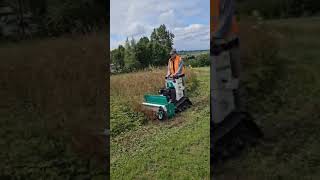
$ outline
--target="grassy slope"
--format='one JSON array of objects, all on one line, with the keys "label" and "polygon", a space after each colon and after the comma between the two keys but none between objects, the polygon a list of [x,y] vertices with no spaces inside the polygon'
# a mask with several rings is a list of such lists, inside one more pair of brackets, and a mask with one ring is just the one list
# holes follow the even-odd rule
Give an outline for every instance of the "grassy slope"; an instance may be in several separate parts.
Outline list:
[{"label": "grassy slope", "polygon": [[209,137],[209,130],[210,126],[209,117],[209,68],[192,69],[196,73],[200,83],[198,93],[191,96],[194,106],[190,109],[169,121],[161,123],[153,122],[143,126],[137,129],[117,136],[111,140],[111,177],[114,179],[135,179],[133,178],[145,179],[209,179],[209,150],[210,146]]},{"label": "grassy slope", "polygon": [[251,105],[264,108],[252,113],[267,137],[260,145],[255,148],[251,148],[242,153],[241,157],[231,160],[215,169],[216,179],[316,179],[320,179],[320,140],[320,133],[319,129],[320,125],[320,78],[320,63],[319,59],[320,55],[319,46],[320,48],[319,35],[320,29],[319,18],[311,19],[298,19],[275,21],[270,22],[270,25],[274,27],[284,35],[283,38],[284,45],[281,50],[281,56],[286,59],[286,66],[285,75],[279,79],[281,85],[275,89],[274,93],[265,96],[264,100]]},{"label": "grassy slope", "polygon": [[32,40],[19,43],[0,45],[0,94],[1,98],[0,105],[0,179],[44,179],[82,179],[89,178],[104,179],[107,174],[105,167],[106,154],[105,137],[97,133],[103,130],[105,123],[103,113],[103,100],[105,96],[105,90],[100,88],[105,84],[104,75],[105,42],[102,34],[75,38],[68,37],[53,39]]}]

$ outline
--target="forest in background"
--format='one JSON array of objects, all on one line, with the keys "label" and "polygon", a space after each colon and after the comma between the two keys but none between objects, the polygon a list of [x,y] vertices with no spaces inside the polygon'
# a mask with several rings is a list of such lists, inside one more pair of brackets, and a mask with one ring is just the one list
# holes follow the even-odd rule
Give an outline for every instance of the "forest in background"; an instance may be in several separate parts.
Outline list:
[{"label": "forest in background", "polygon": [[77,1],[69,0],[0,0],[0,40],[15,41],[19,40],[43,37],[56,37],[61,35],[78,33],[85,34],[100,31],[105,28],[109,18],[107,15],[108,1],[100,0],[81,0]]},{"label": "forest in background", "polygon": [[[55,37],[71,33],[88,33],[98,31],[104,28],[109,20],[107,10],[109,3],[108,1],[100,0],[80,0],[76,1],[72,0],[0,0],[0,40],[15,40],[28,39],[36,37]],[[316,0],[266,0],[262,1],[250,0],[237,0],[237,12],[241,17],[246,16],[258,16],[265,19],[272,19],[296,17],[307,16],[313,16],[319,14],[320,5],[320,1]]]},{"label": "forest in background", "polygon": [[313,16],[319,13],[320,7],[320,1],[316,0],[262,0],[258,1],[254,0],[236,0],[238,6],[237,9],[237,13],[243,16],[259,16],[265,19],[270,19],[289,18],[305,16]]}]

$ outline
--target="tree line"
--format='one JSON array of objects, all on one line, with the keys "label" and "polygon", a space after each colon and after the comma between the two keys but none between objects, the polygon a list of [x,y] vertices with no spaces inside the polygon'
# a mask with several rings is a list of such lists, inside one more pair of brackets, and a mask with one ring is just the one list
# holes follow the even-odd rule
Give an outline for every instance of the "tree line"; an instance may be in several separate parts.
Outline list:
[{"label": "tree line", "polygon": [[19,36],[19,39],[24,39],[30,37],[44,37],[59,36],[68,33],[86,33],[98,31],[106,27],[106,25],[109,21],[107,15],[108,5],[108,1],[102,0],[77,0],[79,1],[71,0],[0,0],[0,38],[7,37],[14,38],[14,36]]},{"label": "tree line", "polygon": [[259,0],[261,1],[253,0],[238,0],[238,12],[239,14],[248,15],[252,15],[252,12],[255,11],[259,13],[259,15],[267,19],[286,18],[294,17],[309,16],[315,15],[320,12],[320,1],[318,0]]},{"label": "tree line", "polygon": [[[59,36],[66,33],[86,33],[100,30],[109,23],[109,16],[107,18],[109,1],[103,0],[28,0],[0,0],[0,39],[8,35],[16,36],[18,35],[21,40],[28,37],[44,37]],[[256,12],[263,17],[268,19],[273,18],[282,18],[306,16],[310,16],[318,14],[320,10],[320,0],[263,0],[259,1],[255,0],[235,0],[238,2],[238,6],[237,10],[240,15],[251,15]],[[6,11],[6,7],[11,7],[10,11],[16,16],[9,15]]]},{"label": "tree line", "polygon": [[140,69],[143,69],[150,66],[159,66],[166,65],[168,60],[170,51],[172,50],[173,44],[173,40],[175,36],[173,33],[169,32],[164,24],[162,24],[157,28],[153,29],[153,31],[150,36],[150,38],[146,37],[142,37],[137,41],[133,38],[130,40],[127,38],[124,45],[119,45],[118,48],[112,50],[110,54],[111,56],[111,62],[114,66],[116,71],[121,72],[128,72]]}]

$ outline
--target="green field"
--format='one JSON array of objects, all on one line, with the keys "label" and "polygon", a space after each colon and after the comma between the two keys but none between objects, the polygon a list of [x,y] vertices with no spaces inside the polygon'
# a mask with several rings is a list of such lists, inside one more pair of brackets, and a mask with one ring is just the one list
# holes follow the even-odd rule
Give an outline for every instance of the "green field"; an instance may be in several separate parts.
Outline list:
[{"label": "green field", "polygon": [[[112,76],[111,79],[111,131],[114,135],[111,138],[111,179],[209,179],[209,171],[210,143],[209,138],[210,134],[209,99],[209,68],[195,68],[187,70],[193,72],[192,76],[197,76],[198,88],[190,94],[190,98],[193,103],[193,107],[175,117],[171,120],[163,122],[153,121],[139,125],[139,123],[133,122],[138,120],[143,117],[138,115],[133,117],[131,113],[119,109],[115,104],[119,104],[119,106],[125,106],[130,97],[119,97],[119,93],[113,92],[112,85],[118,83],[123,83],[120,81],[131,77],[133,81],[141,78],[134,78],[139,75],[134,73]],[[132,128],[128,128],[121,133],[112,131],[118,127],[121,120],[123,126],[131,123]],[[166,70],[162,69],[152,72],[148,72],[147,76],[163,76]],[[162,83],[156,82],[154,89],[162,87]],[[138,102],[143,100],[142,95],[148,92],[138,92],[142,94],[137,100]],[[136,87],[130,86],[132,91],[138,91],[141,87]],[[129,120],[128,116],[134,119]]]},{"label": "green field", "polygon": [[320,67],[320,40],[320,18],[305,18],[301,19],[277,20],[267,22],[267,25],[276,31],[281,33],[281,43],[280,56],[284,65],[284,70],[272,90],[270,94],[264,94],[263,98],[257,99],[251,96],[249,107],[257,122],[265,134],[265,138],[259,145],[254,148],[249,148],[240,154],[240,156],[218,165],[215,169],[215,176],[217,180],[224,179],[296,179],[320,179],[320,130]]},{"label": "green field", "polygon": [[191,55],[196,56],[202,54],[208,54],[209,52],[209,50],[192,50],[188,51],[178,51],[178,54],[183,55],[181,56],[186,55]]}]

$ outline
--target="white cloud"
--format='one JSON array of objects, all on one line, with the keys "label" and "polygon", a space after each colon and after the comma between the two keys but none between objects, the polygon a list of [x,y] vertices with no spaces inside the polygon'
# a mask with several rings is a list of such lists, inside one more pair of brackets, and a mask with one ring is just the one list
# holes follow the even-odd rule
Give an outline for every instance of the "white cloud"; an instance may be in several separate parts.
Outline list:
[{"label": "white cloud", "polygon": [[125,34],[130,37],[138,36],[146,33],[146,29],[145,26],[144,26],[141,24],[132,24],[130,25],[129,25],[128,29]]},{"label": "white cloud", "polygon": [[[202,47],[209,48],[209,45],[205,46],[204,44],[210,44],[203,41],[210,35],[205,33],[209,32],[209,24],[197,24],[188,20],[196,16],[209,20],[209,12],[204,12],[203,7],[209,6],[209,0],[174,0],[176,1],[168,0],[123,0],[119,1],[115,0],[111,0],[111,15],[110,30],[111,36],[110,47],[117,47],[119,43],[123,43],[127,37],[137,39],[143,36],[149,37],[153,29],[157,27],[161,24],[165,24],[169,29],[172,32],[176,35],[175,40],[176,49],[185,49],[187,48],[198,49],[197,46]],[[124,38],[122,40],[117,40],[113,39],[113,36]]]},{"label": "white cloud", "polygon": [[158,19],[158,23],[161,24],[165,24],[168,28],[172,28],[180,26],[183,26],[183,24],[179,19],[174,12],[174,10],[172,9],[169,10],[164,12],[160,14],[159,18]]},{"label": "white cloud", "polygon": [[118,48],[119,45],[124,45],[125,41],[126,40],[115,40],[111,38],[110,41],[110,49],[112,50],[116,48]]},{"label": "white cloud", "polygon": [[178,49],[185,49],[189,50],[190,49],[194,50],[207,49],[209,48],[210,30],[210,29],[209,25],[197,24],[191,24],[191,25],[184,27],[179,27],[174,29],[173,32],[176,36],[174,40],[174,46]]}]

